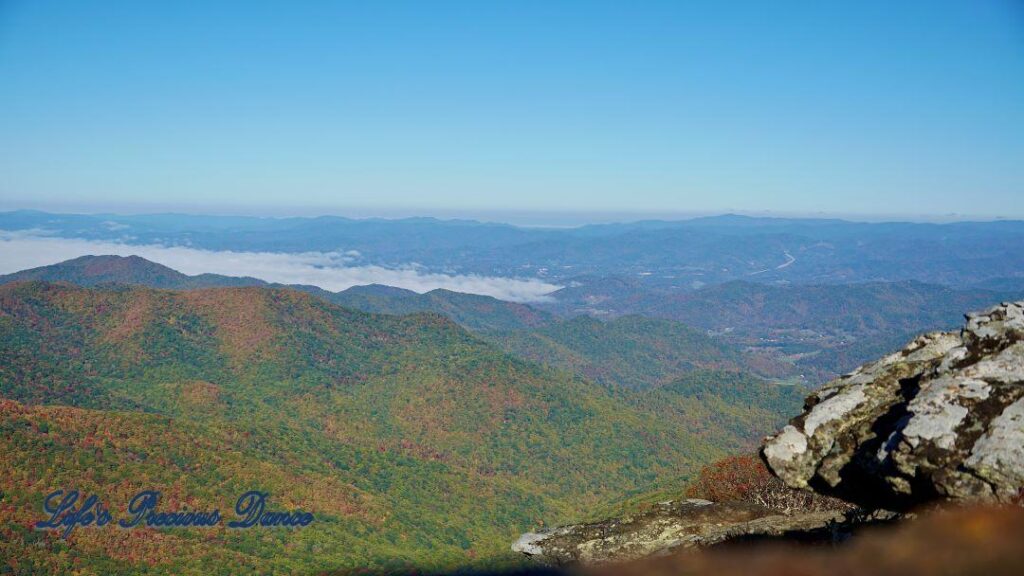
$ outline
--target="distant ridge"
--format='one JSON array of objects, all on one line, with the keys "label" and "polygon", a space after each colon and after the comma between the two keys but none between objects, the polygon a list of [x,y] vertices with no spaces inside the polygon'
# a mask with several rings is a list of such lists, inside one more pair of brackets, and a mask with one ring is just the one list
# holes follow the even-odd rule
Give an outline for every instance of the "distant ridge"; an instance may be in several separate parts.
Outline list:
[{"label": "distant ridge", "polygon": [[749,280],[765,284],[843,284],[855,282],[912,280],[965,288],[989,279],[1019,276],[1024,267],[1024,221],[1011,220],[937,223],[916,222],[858,222],[829,218],[788,218],[729,214],[678,220],[650,220],[556,228],[529,228],[482,222],[420,218],[392,219],[357,219],[337,217],[284,218],[166,214],[130,215],[106,214],[52,214],[22,211],[0,213],[0,230],[21,238],[31,238],[44,229],[48,238],[116,242],[121,244],[176,246],[215,251],[304,253],[341,251],[356,254],[360,265],[390,266],[413,263],[429,271],[457,270],[463,274],[541,278],[547,282],[563,285],[572,277],[625,275],[641,279],[647,289],[670,292],[735,280]]},{"label": "distant ridge", "polygon": [[18,281],[37,280],[51,282],[64,282],[87,287],[109,284],[139,285],[165,289],[189,289],[220,286],[265,286],[269,283],[250,277],[233,277],[214,274],[188,275],[138,256],[88,255],[50,265],[25,270],[0,276],[0,284]]},{"label": "distant ridge", "polygon": [[[438,289],[422,294],[410,290],[377,284],[357,286],[335,293],[312,286],[271,284],[254,278],[240,278],[211,274],[190,276],[137,256],[86,256],[60,263],[32,269],[0,277],[0,284],[22,281],[63,282],[85,287],[136,286],[174,290],[245,286],[287,288],[311,294],[331,303],[368,313],[399,315],[422,313],[440,314],[518,357],[579,375],[611,388],[650,389],[697,369],[722,369],[747,371],[766,376],[787,376],[789,368],[759,361],[755,364],[749,356],[734,346],[676,321],[636,316],[600,321],[589,317],[563,318],[531,306],[499,300],[492,297]],[[636,289],[635,281],[627,278],[611,282],[620,290]],[[614,291],[612,298],[622,294]]]},{"label": "distant ridge", "polygon": [[405,289],[377,284],[352,287],[340,292],[331,292],[314,286],[277,284],[250,277],[236,277],[214,274],[187,275],[173,269],[138,256],[89,255],[51,265],[20,271],[0,277],[0,284],[21,281],[63,282],[85,287],[92,287],[112,284],[131,285],[174,290],[191,290],[200,288],[253,286],[290,288],[313,294],[333,303],[367,312],[393,314],[408,314],[422,312],[432,312],[444,315],[467,328],[476,331],[488,331],[522,329],[544,325],[554,321],[554,315],[523,304],[504,301],[488,296],[463,293],[440,289],[421,294]]}]

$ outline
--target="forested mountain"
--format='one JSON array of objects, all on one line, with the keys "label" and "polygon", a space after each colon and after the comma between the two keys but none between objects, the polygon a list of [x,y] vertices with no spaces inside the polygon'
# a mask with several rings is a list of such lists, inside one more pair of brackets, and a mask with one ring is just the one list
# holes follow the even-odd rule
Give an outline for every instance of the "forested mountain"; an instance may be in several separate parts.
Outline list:
[{"label": "forested mountain", "polygon": [[[387,286],[372,285],[353,287],[335,294],[312,286],[291,286],[331,302],[362,311],[395,315],[429,312],[441,314],[519,357],[568,371],[612,387],[645,388],[663,383],[695,368],[749,369],[772,376],[785,375],[785,369],[740,353],[737,348],[674,321],[636,317],[619,318],[606,322],[583,316],[563,320],[552,314],[527,305],[502,301],[491,297],[437,289],[423,294]],[[67,282],[83,286],[122,284],[177,289],[192,289],[209,286],[275,286],[252,278],[237,278],[215,275],[188,276],[140,257],[86,256],[57,264],[28,270],[0,277],[0,283],[31,279]]]},{"label": "forested mountain", "polygon": [[749,368],[746,357],[735,348],[709,336],[705,332],[690,328],[680,323],[668,320],[629,316],[603,321],[587,316],[579,316],[532,330],[522,330],[495,335],[491,338],[511,353],[544,364],[568,370],[609,386],[622,386],[635,389],[648,389],[670,382],[685,373],[699,369],[724,369],[737,370]]},{"label": "forested mountain", "polygon": [[787,362],[810,382],[821,382],[849,370],[888,349],[900,345],[919,332],[948,329],[959,324],[963,311],[985,308],[1001,301],[1019,299],[1024,291],[1012,291],[1012,283],[1004,280],[998,284],[1004,291],[978,287],[958,289],[913,281],[817,285],[788,284],[772,285],[738,281],[707,286],[691,291],[670,293],[646,290],[638,281],[621,277],[582,277],[552,295],[554,302],[536,305],[561,315],[586,314],[608,318],[631,315],[670,319],[715,333],[726,342],[760,354],[769,363]]},{"label": "forested mountain", "polygon": [[443,289],[437,289],[421,294],[408,290],[378,285],[352,287],[327,297],[330,301],[349,307],[369,312],[392,314],[406,314],[420,312],[432,312],[444,315],[468,329],[479,332],[488,332],[542,327],[555,321],[555,315],[527,305],[499,300],[489,296],[462,293]]},{"label": "forested mountain", "polygon": [[[745,447],[779,422],[781,414],[757,399],[756,386],[775,386],[753,379],[750,398],[723,373],[709,378],[708,398],[671,387],[643,393],[616,390],[514,358],[438,314],[378,315],[347,309],[295,290],[255,287],[170,291],[124,286],[94,289],[39,282],[15,282],[0,286],[0,394],[3,398],[0,441],[4,523],[10,530],[1,554],[45,570],[84,566],[101,571],[152,568],[161,572],[233,573],[246,566],[293,571],[412,565],[423,568],[503,562],[510,537],[538,523],[569,520],[594,504],[672,477],[680,482],[710,459]],[[76,488],[105,497],[111,507],[124,507],[127,496],[143,489],[162,489],[168,506],[230,509],[236,496],[249,489],[266,490],[277,505],[313,511],[317,522],[296,532],[228,530],[76,530],[67,542],[24,528],[46,493],[59,488]],[[719,425],[725,413],[734,424]],[[719,396],[713,382],[724,382]]]},{"label": "forested mountain", "polygon": [[[917,282],[881,282],[835,285],[771,285],[748,282],[728,282],[689,291],[669,293],[645,289],[639,280],[617,276],[609,277],[580,277],[553,294],[549,302],[527,305],[502,301],[491,297],[436,289],[423,294],[387,286],[359,286],[335,293],[312,286],[290,286],[347,307],[386,314],[437,312],[522,357],[568,370],[609,385],[645,386],[669,380],[690,368],[736,368],[774,377],[800,377],[814,385],[848,370],[923,331],[947,329],[957,324],[964,310],[980,309],[998,302],[1024,297],[1012,278],[992,280],[997,290],[985,287],[955,288]],[[191,277],[139,257],[89,256],[0,277],[0,283],[21,279],[64,281],[86,286],[120,283],[175,289],[192,289],[211,286],[279,286],[255,279],[206,274]],[[603,322],[591,321],[578,316],[601,318]]]},{"label": "forested mountain", "polygon": [[36,280],[50,282],[64,282],[87,287],[111,284],[139,285],[167,289],[188,289],[223,286],[257,286],[268,285],[264,281],[248,277],[232,277],[215,274],[187,275],[173,269],[138,256],[91,255],[76,258],[55,264],[24,270],[0,276],[0,284],[18,281]]},{"label": "forested mountain", "polygon": [[580,313],[611,317],[634,314],[673,319],[708,330],[821,329],[861,332],[913,331],[923,324],[957,322],[963,312],[1002,299],[1011,298],[1017,293],[1012,290],[956,289],[940,285],[917,282],[880,282],[831,285],[768,285],[749,282],[731,282],[702,288],[685,293],[671,294],[643,290],[637,283],[627,283],[622,277],[583,279],[553,294],[554,303],[540,305],[563,314]]},{"label": "forested mountain", "polygon": [[540,326],[553,321],[554,315],[526,305],[500,300],[492,297],[437,289],[421,294],[409,290],[379,285],[356,286],[339,292],[332,292],[310,285],[286,285],[270,283],[252,277],[234,277],[215,274],[186,275],[168,267],[137,256],[92,255],[0,276],[0,284],[21,280],[37,280],[53,282],[65,282],[86,287],[113,284],[135,285],[178,290],[210,287],[247,286],[285,287],[308,292],[331,302],[362,311],[397,315],[425,312],[439,313],[474,331],[510,330]]}]

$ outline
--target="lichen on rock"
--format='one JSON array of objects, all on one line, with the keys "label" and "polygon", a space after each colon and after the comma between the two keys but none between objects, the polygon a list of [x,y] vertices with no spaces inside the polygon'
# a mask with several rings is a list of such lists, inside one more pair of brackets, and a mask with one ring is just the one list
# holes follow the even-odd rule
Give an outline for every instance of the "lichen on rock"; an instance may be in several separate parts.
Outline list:
[{"label": "lichen on rock", "polygon": [[921,335],[900,351],[863,366],[825,386],[806,400],[805,413],[793,419],[777,436],[767,438],[762,453],[770,469],[792,488],[809,488],[872,508],[903,509],[937,499],[1004,502],[1018,496],[1024,481],[1024,303],[1006,303],[983,312],[969,315],[962,331]]},{"label": "lichen on rock", "polygon": [[825,531],[844,518],[844,513],[836,510],[790,515],[758,505],[740,502],[718,503],[697,499],[661,502],[644,511],[618,518],[594,523],[565,526],[546,531],[523,534],[512,546],[512,550],[545,564],[556,566],[591,565],[624,562],[683,549],[705,547],[740,538],[777,536],[793,532]]}]

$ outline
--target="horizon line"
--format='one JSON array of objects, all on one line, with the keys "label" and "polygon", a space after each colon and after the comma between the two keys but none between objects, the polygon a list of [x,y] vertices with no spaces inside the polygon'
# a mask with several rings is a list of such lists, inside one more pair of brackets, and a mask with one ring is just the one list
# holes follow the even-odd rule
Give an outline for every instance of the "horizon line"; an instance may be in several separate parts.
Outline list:
[{"label": "horizon line", "polygon": [[726,208],[719,210],[562,210],[495,208],[491,209],[464,209],[408,207],[297,207],[289,209],[278,206],[258,206],[248,209],[235,205],[131,205],[80,204],[63,209],[29,204],[11,204],[0,202],[0,213],[30,212],[59,215],[132,217],[143,216],[197,216],[269,219],[300,219],[337,218],[353,220],[377,220],[396,221],[418,219],[432,219],[442,221],[470,221],[485,224],[501,224],[523,228],[576,228],[593,225],[635,224],[645,222],[680,222],[734,216],[755,219],[794,220],[835,220],[853,223],[870,223],[947,224],[981,222],[1024,222],[1024,215],[896,213],[868,213],[829,211],[753,210]]}]

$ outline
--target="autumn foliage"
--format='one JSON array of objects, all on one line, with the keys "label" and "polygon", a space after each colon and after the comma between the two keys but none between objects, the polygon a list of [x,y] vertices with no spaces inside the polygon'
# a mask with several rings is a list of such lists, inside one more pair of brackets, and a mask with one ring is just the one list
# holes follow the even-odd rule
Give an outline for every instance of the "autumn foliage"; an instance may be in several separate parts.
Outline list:
[{"label": "autumn foliage", "polygon": [[771,474],[760,459],[752,455],[739,455],[724,458],[704,467],[699,474],[697,480],[687,489],[687,496],[691,498],[699,498],[717,502],[737,501],[753,503],[786,512],[807,511],[818,511],[851,508],[849,504],[837,499],[821,496],[810,492],[791,489],[775,476]]},{"label": "autumn foliage", "polygon": [[[797,399],[760,393],[748,377],[713,370],[695,371],[656,390],[612,390],[572,374],[519,360],[438,314],[380,315],[349,310],[300,291],[266,288],[219,288],[180,292],[128,286],[94,289],[39,282],[16,282],[0,286],[0,575],[6,565],[17,573],[166,573],[170,574],[313,573],[362,569],[404,573],[407,566],[441,573],[455,567],[491,567],[515,561],[508,544],[540,519],[549,525],[577,520],[599,503],[649,486],[652,479],[683,476],[754,434],[774,428],[779,402]],[[230,509],[237,497],[248,490],[266,491],[277,508],[310,510],[317,520],[302,530],[80,529],[65,540],[31,527],[41,519],[43,497],[61,487],[100,497],[118,512],[141,490],[161,491],[160,511]]]}]

